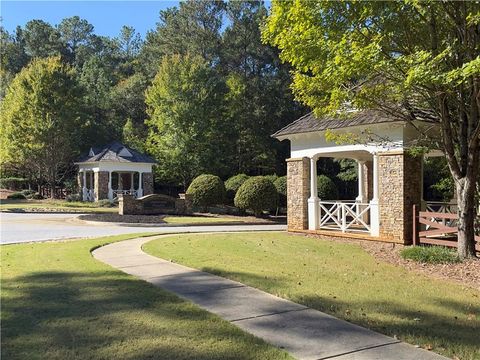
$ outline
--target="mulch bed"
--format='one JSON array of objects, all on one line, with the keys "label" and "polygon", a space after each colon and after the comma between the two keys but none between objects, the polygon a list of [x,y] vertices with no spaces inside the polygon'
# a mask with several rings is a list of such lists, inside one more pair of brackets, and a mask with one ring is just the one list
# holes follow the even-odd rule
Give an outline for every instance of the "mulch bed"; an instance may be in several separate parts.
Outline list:
[{"label": "mulch bed", "polygon": [[80,215],[78,218],[82,220],[104,222],[123,223],[127,223],[134,224],[132,223],[161,224],[166,223],[163,219],[166,215],[122,215],[110,213],[100,214],[92,214]]},{"label": "mulch bed", "polygon": [[[340,238],[328,238],[328,240],[353,243],[357,243],[366,251],[380,261],[403,267],[409,270],[418,272],[434,278],[450,280],[461,284],[467,286],[480,290],[480,259],[476,259],[466,260],[460,263],[444,264],[433,264],[419,263],[412,260],[406,260],[401,257],[400,252],[405,246],[400,244],[361,240],[351,240]],[[327,239],[322,235],[309,235],[322,239]]]}]

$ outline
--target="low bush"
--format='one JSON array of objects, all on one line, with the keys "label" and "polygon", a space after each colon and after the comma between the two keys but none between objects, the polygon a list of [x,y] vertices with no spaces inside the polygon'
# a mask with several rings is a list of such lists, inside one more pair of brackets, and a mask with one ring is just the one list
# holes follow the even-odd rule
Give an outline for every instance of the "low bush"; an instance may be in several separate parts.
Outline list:
[{"label": "low bush", "polygon": [[22,199],[25,200],[26,198],[26,197],[23,193],[19,192],[14,192],[16,193],[13,193],[7,196],[7,199],[18,200]]},{"label": "low bush", "polygon": [[286,206],[287,200],[287,178],[286,176],[283,176],[279,177],[275,180],[274,185],[277,190],[278,196],[278,201],[280,206]]},{"label": "low bush", "polygon": [[36,191],[29,189],[25,189],[27,190],[22,190],[21,192],[24,196],[28,198],[29,197],[35,194],[36,192]]},{"label": "low bush", "polygon": [[233,203],[236,194],[241,185],[247,180],[250,178],[245,174],[238,174],[234,176],[233,176],[226,180],[224,186],[225,184],[226,195],[228,202],[229,203]]},{"label": "low bush", "polygon": [[82,201],[82,198],[80,194],[74,193],[75,194],[70,194],[66,196],[65,200],[68,202],[75,202]]},{"label": "low bush", "polygon": [[198,207],[202,208],[202,211],[206,211],[206,207],[222,203],[225,197],[225,187],[223,181],[217,176],[209,174],[202,174],[194,179],[188,188],[186,194],[190,195],[192,200],[192,205]]},{"label": "low bush", "polygon": [[339,196],[338,190],[337,187],[332,179],[325,175],[320,175],[317,177],[317,181],[318,197],[322,200],[337,200]]},{"label": "low bush", "polygon": [[408,259],[423,263],[441,264],[442,263],[455,263],[460,261],[460,260],[455,250],[446,247],[440,246],[414,246],[412,247],[406,247],[401,251],[401,255],[404,259]]},{"label": "low bush", "polygon": [[20,189],[22,186],[27,180],[27,179],[15,177],[8,177],[6,178],[1,178],[0,181],[0,188],[4,188],[13,190]]},{"label": "low bush", "polygon": [[264,177],[273,183],[278,179],[278,175],[274,174],[269,174],[271,175],[264,175]]},{"label": "low bush", "polygon": [[264,210],[272,210],[276,208],[278,199],[277,190],[272,182],[263,176],[256,176],[258,177],[253,177],[244,182],[242,186],[238,190],[234,200],[234,205],[243,210],[249,210],[254,212],[255,216],[260,216]]},{"label": "low bush", "polygon": [[37,200],[41,200],[45,198],[39,193],[37,192],[33,194],[28,196],[29,199]]}]

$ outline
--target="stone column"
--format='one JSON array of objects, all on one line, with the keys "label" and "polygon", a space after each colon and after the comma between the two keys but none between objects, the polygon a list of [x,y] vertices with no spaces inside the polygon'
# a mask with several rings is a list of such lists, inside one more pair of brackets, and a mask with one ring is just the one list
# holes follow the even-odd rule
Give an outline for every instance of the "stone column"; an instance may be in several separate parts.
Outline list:
[{"label": "stone column", "polygon": [[108,199],[109,195],[109,172],[105,171],[94,172],[94,180],[95,178],[94,185],[95,201],[98,201],[104,199]]},{"label": "stone column", "polygon": [[113,197],[112,180],[112,173],[110,170],[108,173],[108,199],[111,201],[113,201]]},{"label": "stone column", "polygon": [[133,193],[134,187],[134,172],[131,172],[130,181],[131,182],[130,187],[130,191],[132,191]]},{"label": "stone column", "polygon": [[422,157],[414,157],[404,152],[380,153],[379,160],[379,194],[380,236],[385,239],[406,244],[410,244],[412,240],[413,212],[413,205],[421,206],[421,169]]},{"label": "stone column", "polygon": [[123,173],[119,172],[118,173],[118,190],[123,190],[123,179],[122,177]]},{"label": "stone column", "polygon": [[153,194],[154,187],[153,178],[153,174],[150,172],[146,173],[142,173],[143,191],[143,195],[146,195]]},{"label": "stone column", "polygon": [[317,183],[317,158],[313,156],[310,160],[310,196],[308,200],[308,230],[315,230],[318,228],[319,220],[319,203]]},{"label": "stone column", "polygon": [[308,210],[307,203],[309,195],[309,188],[310,184],[309,173],[309,168],[310,162],[309,158],[303,157],[305,158],[287,159],[287,222],[288,230],[304,230],[308,228]]}]

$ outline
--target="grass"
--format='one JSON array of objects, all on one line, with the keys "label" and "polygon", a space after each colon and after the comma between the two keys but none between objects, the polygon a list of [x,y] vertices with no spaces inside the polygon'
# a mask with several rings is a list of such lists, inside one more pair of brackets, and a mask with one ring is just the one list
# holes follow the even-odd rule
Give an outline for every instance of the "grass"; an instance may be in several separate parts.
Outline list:
[{"label": "grass", "polygon": [[27,211],[31,209],[44,209],[54,211],[68,211],[83,212],[87,213],[96,212],[114,213],[118,212],[118,207],[99,207],[97,203],[91,202],[68,202],[64,200],[55,200],[47,199],[45,200],[1,200],[0,207],[0,211]]},{"label": "grass", "polygon": [[460,260],[455,250],[448,248],[440,246],[416,246],[412,247],[408,247],[404,248],[401,252],[401,256],[406,259],[414,260],[414,261],[422,263],[440,264],[451,263],[458,263]]},{"label": "grass", "polygon": [[224,217],[213,217],[191,216],[166,216],[163,220],[170,224],[193,224],[216,223],[222,223],[226,222],[233,223],[244,223],[241,219],[236,218]]},{"label": "grass", "polygon": [[227,322],[173,295],[140,280],[116,270],[94,259],[90,253],[91,249],[103,244],[129,238],[135,235],[122,236],[74,241],[5,245],[1,247],[1,262],[2,270],[1,293],[2,299],[1,356],[5,359],[145,359],[288,359],[287,354],[246,333]]},{"label": "grass", "polygon": [[447,356],[463,359],[480,359],[479,337],[480,327],[480,291],[450,282],[438,280],[378,261],[356,244],[335,242],[282,233],[239,233],[226,234],[179,235],[164,237],[144,245],[145,251],[153,255],[236,280],[276,295],[308,306],[405,341],[429,349]]}]

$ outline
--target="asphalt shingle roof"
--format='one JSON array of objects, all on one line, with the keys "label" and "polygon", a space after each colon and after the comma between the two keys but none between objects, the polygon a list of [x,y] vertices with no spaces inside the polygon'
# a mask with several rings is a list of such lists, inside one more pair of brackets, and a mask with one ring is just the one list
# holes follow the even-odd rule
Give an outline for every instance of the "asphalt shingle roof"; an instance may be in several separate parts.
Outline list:
[{"label": "asphalt shingle roof", "polygon": [[364,110],[350,113],[349,116],[339,118],[333,117],[326,117],[319,119],[311,112],[301,117],[273,134],[272,137],[278,137],[293,134],[320,131],[324,131],[328,129],[336,129],[362,125],[366,125],[400,121],[394,117],[390,117],[383,113],[373,110]]},{"label": "asphalt shingle roof", "polygon": [[110,162],[122,162],[145,163],[156,163],[156,161],[149,156],[141,153],[119,142],[113,142],[103,147],[91,148],[88,154],[81,157],[76,163],[89,162],[103,162],[101,161]]}]

